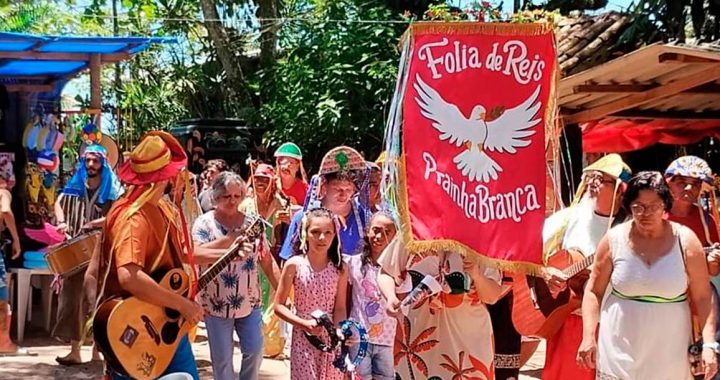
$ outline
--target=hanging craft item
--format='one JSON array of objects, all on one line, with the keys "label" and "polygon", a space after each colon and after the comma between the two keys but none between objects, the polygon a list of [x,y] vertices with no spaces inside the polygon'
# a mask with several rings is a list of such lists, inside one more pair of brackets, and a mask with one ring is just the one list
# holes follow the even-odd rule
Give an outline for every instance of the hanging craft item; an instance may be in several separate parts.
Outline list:
[{"label": "hanging craft item", "polygon": [[101,143],[103,137],[102,133],[95,122],[90,122],[83,127],[82,132],[81,138],[83,143],[87,145],[95,143]]},{"label": "hanging craft item", "polygon": [[503,269],[537,271],[542,260],[542,228],[545,211],[545,134],[554,129],[557,63],[552,25],[541,23],[517,24],[457,22],[453,23],[413,23],[403,36],[399,75],[385,136],[387,157],[382,171],[389,174],[388,180],[383,179],[383,194],[400,215],[404,241],[409,251],[447,250],[469,255],[480,255],[487,264]]},{"label": "hanging craft item", "polygon": [[[43,196],[45,200],[45,204],[50,208],[54,207],[56,196],[56,187],[57,177],[52,171],[44,174],[42,192]],[[57,168],[59,161],[56,155],[54,158],[55,162],[55,168]]]},{"label": "hanging craft item", "polygon": [[36,163],[27,163],[27,171],[26,190],[31,202],[35,203],[38,202],[39,195],[42,183],[40,170]]}]

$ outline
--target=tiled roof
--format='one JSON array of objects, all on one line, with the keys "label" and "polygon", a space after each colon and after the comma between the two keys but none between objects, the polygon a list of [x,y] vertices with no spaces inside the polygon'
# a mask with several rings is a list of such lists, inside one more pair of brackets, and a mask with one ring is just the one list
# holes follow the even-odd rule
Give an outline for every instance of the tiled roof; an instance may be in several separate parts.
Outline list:
[{"label": "tiled roof", "polygon": [[612,11],[596,15],[578,14],[560,18],[556,28],[556,34],[558,46],[558,57],[563,76],[574,74],[614,58],[613,49],[617,39],[629,24],[630,19],[628,15]]}]

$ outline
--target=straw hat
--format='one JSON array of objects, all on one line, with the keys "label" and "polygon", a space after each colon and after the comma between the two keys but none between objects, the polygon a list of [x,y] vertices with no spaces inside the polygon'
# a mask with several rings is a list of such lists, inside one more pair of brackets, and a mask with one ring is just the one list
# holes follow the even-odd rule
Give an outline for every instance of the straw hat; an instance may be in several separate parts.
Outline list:
[{"label": "straw hat", "polygon": [[187,166],[187,157],[183,148],[180,144],[171,134],[161,131],[153,131],[146,134],[134,150],[130,153],[128,161],[122,164],[118,170],[118,177],[125,183],[132,185],[145,185],[174,178]]}]

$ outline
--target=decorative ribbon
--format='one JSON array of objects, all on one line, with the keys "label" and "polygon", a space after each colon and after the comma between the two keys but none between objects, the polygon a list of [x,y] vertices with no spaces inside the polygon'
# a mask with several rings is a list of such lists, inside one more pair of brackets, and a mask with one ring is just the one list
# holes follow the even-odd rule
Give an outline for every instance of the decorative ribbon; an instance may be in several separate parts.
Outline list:
[{"label": "decorative ribbon", "polygon": [[668,298],[657,296],[648,295],[638,296],[628,296],[621,293],[614,288],[610,292],[617,297],[622,299],[640,302],[649,303],[655,303],[659,304],[664,303],[676,303],[683,302],[687,300],[687,293],[683,293],[677,296],[672,298]]}]

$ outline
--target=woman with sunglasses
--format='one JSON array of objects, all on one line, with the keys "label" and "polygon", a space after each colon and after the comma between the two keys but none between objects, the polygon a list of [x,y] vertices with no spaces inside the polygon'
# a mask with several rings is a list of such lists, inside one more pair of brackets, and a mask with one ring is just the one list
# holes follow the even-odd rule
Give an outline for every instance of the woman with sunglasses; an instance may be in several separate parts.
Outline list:
[{"label": "woman with sunglasses", "polygon": [[[631,211],[632,219],[611,229],[599,244],[582,306],[583,322],[583,339],[577,355],[578,366],[596,369],[598,379],[691,379],[691,369],[688,360],[688,346],[691,340],[691,315],[688,301],[692,302],[699,320],[706,321],[710,310],[710,291],[708,273],[702,246],[696,235],[688,228],[666,220],[664,213],[672,208],[672,194],[660,172],[642,172],[630,180],[623,199],[623,206]],[[714,347],[714,326],[708,323],[702,333],[704,340],[702,356],[705,366],[705,379],[709,378],[718,370]],[[610,294],[599,307],[607,289]],[[597,342],[595,337],[599,321],[600,326]]]}]

